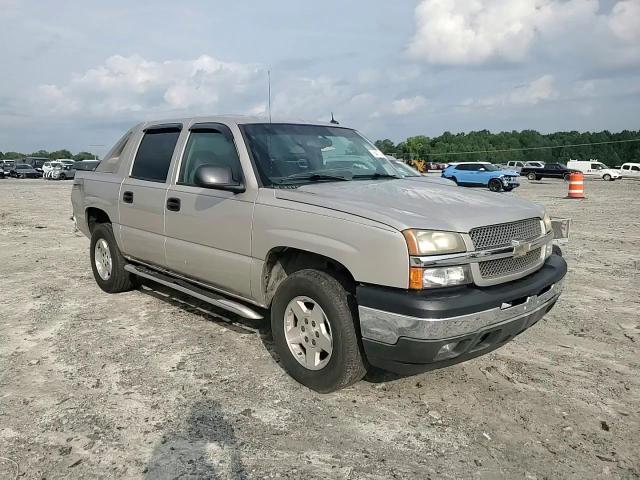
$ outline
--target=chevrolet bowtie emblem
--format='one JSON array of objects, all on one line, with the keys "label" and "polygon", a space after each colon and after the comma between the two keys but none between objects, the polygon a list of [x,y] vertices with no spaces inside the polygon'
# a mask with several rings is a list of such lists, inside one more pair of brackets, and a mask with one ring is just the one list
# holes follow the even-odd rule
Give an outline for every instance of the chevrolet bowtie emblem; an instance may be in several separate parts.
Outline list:
[{"label": "chevrolet bowtie emblem", "polygon": [[513,252],[513,257],[518,258],[524,256],[532,250],[532,246],[531,242],[522,241],[516,240],[512,240]]}]

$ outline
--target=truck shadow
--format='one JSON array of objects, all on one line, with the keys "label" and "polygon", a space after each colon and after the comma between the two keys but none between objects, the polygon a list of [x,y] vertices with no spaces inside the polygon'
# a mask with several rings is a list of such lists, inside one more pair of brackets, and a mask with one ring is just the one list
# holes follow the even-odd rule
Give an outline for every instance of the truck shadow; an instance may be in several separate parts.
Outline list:
[{"label": "truck shadow", "polygon": [[204,400],[193,404],[187,417],[180,428],[167,432],[155,447],[144,471],[146,479],[160,480],[181,478],[190,479],[229,479],[244,479],[248,478],[243,464],[233,426],[222,414],[218,402],[211,400]]},{"label": "truck shadow", "polygon": [[242,334],[253,334],[263,326],[266,320],[251,320],[232,313],[220,308],[217,308],[205,302],[162,285],[145,279],[139,291],[144,294],[158,299],[197,316],[204,320],[215,323],[235,332]]},{"label": "truck shadow", "polygon": [[[265,349],[280,368],[284,370],[281,364],[279,356],[275,349],[267,311],[263,320],[253,320],[244,318],[209,304],[156,283],[145,279],[139,291],[144,294],[158,299],[197,316],[203,320],[212,322],[222,326],[234,332],[245,335],[252,334],[258,334]],[[371,383],[382,383],[402,379],[408,376],[393,373],[372,367],[370,367],[364,381]]]}]

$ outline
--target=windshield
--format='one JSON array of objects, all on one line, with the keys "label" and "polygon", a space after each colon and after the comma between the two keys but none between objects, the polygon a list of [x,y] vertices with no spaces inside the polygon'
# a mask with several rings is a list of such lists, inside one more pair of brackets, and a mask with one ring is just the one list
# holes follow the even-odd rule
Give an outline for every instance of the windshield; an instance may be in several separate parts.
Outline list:
[{"label": "windshield", "polygon": [[403,162],[395,160],[396,161],[392,161],[393,166],[398,172],[401,176],[406,177],[420,177],[423,175],[419,171],[411,167]]},{"label": "windshield", "polygon": [[264,186],[285,185],[298,185],[320,181],[332,181],[387,178],[400,178],[383,153],[353,130],[339,127],[290,124],[248,124],[241,127]]},{"label": "windshield", "polygon": [[498,171],[501,169],[496,166],[492,164],[483,164],[480,166],[486,170],[484,171]]}]

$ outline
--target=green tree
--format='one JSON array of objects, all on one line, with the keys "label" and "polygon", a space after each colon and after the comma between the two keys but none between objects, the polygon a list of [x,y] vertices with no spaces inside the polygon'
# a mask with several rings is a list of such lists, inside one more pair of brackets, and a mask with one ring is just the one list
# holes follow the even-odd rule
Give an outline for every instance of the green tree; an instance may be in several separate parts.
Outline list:
[{"label": "green tree", "polygon": [[73,157],[73,155],[69,150],[63,149],[61,150],[55,151],[50,153],[50,158],[53,159],[69,159]]},{"label": "green tree", "polygon": [[385,140],[379,140],[375,142],[375,146],[385,154],[388,155],[392,155],[396,152],[396,148],[395,143],[388,139],[383,139]]},{"label": "green tree", "polygon": [[96,158],[97,156],[92,153],[84,151],[80,152],[72,157],[73,159],[77,161],[86,160],[91,160]]}]

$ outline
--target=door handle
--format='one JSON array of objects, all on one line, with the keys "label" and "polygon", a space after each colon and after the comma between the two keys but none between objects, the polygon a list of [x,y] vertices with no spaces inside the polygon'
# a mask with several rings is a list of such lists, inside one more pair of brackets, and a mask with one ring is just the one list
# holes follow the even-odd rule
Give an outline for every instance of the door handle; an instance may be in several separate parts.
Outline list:
[{"label": "door handle", "polygon": [[167,199],[166,206],[167,210],[174,211],[180,211],[181,206],[181,202],[179,198],[171,197]]},{"label": "door handle", "polygon": [[125,191],[122,198],[124,203],[127,203],[132,204],[133,202],[134,196],[133,192],[129,191]]}]

